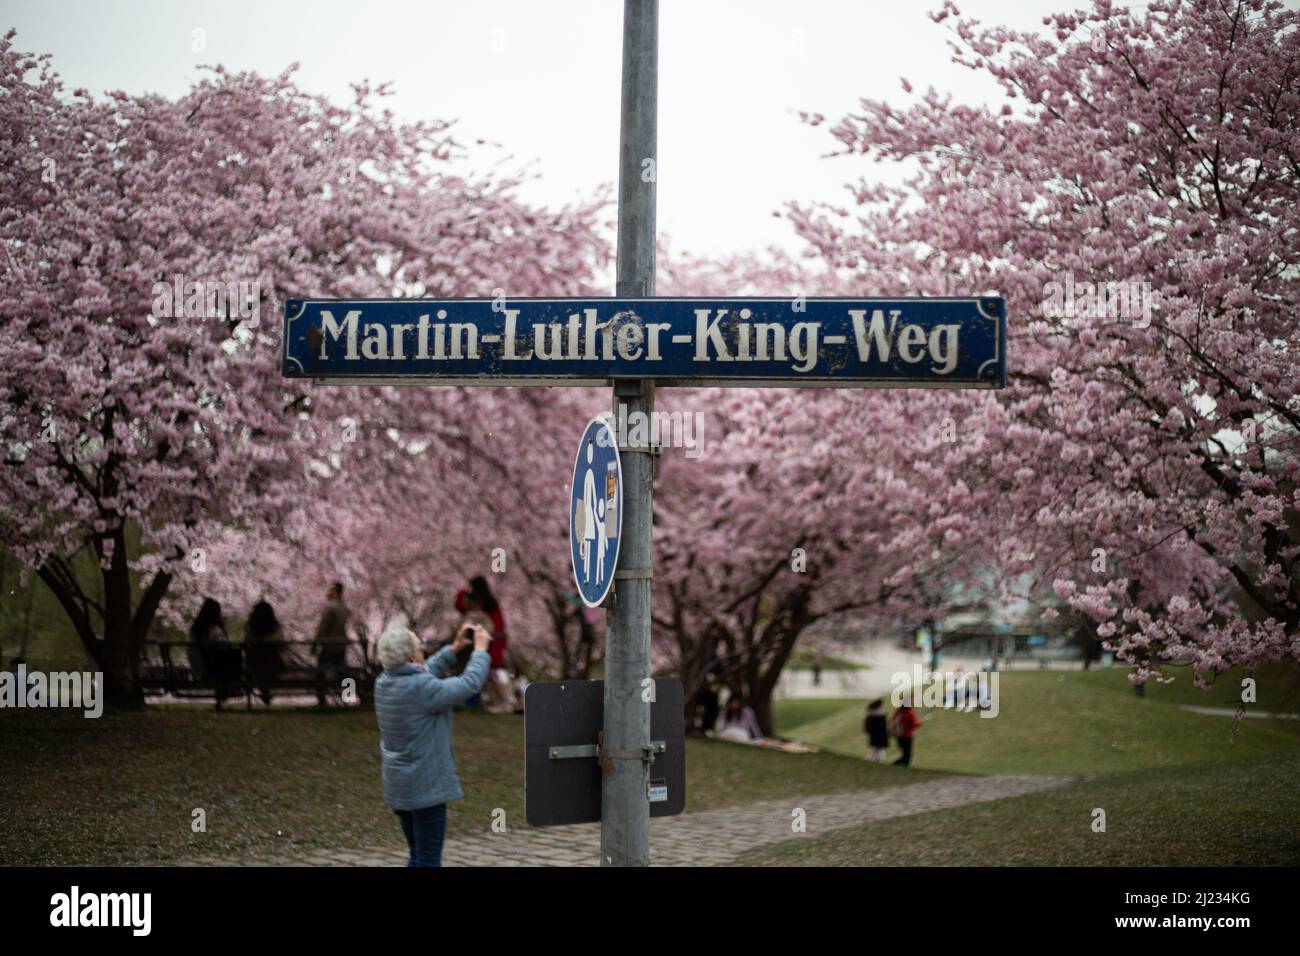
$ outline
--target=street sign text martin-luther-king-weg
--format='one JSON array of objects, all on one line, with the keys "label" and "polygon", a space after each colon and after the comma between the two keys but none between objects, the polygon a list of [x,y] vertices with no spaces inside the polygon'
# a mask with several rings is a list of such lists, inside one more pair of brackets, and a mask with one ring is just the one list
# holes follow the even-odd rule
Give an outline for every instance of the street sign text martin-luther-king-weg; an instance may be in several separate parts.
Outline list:
[{"label": "street sign text martin-luther-king-weg", "polygon": [[338,382],[385,379],[444,384],[511,385],[604,384],[619,378],[652,379],[659,385],[683,385],[997,388],[1005,384],[1005,302],[998,296],[955,298],[641,298],[288,300],[285,313],[283,375]]}]

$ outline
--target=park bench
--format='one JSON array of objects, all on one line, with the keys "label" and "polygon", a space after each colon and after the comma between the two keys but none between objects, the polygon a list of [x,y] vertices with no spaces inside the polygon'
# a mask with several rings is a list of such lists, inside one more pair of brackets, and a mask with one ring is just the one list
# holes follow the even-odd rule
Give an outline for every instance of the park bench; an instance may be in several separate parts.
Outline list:
[{"label": "park bench", "polygon": [[[253,649],[241,644],[196,644],[186,641],[146,641],[140,667],[140,681],[146,695],[168,695],[178,699],[213,699],[220,706],[223,701],[243,697],[249,711],[254,699],[264,688],[273,695],[289,692],[317,694],[322,691],[329,697],[341,698],[341,681],[354,679],[358,702],[368,706],[379,667],[370,657],[368,641],[348,641],[344,664],[327,672],[315,667],[315,642],[303,640],[258,643]],[[256,655],[277,652],[282,665],[274,670],[259,666]],[[202,673],[196,673],[191,664],[191,649],[201,656]]]}]

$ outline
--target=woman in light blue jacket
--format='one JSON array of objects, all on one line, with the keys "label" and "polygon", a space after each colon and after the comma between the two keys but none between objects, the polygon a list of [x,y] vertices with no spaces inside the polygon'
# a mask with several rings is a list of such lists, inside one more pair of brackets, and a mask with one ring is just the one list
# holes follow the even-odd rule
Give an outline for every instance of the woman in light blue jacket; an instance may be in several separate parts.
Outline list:
[{"label": "woman in light blue jacket", "polygon": [[[385,802],[397,813],[410,850],[409,866],[440,866],[446,827],[446,802],[463,798],[456,771],[451,743],[452,708],[481,691],[489,672],[491,635],[482,627],[468,623],[459,630],[453,642],[425,662],[421,640],[406,627],[389,628],[378,641],[377,652],[384,671],[377,679],[374,690],[375,709],[381,734],[382,777]],[[475,650],[461,676],[444,678],[457,653],[472,642]]]}]

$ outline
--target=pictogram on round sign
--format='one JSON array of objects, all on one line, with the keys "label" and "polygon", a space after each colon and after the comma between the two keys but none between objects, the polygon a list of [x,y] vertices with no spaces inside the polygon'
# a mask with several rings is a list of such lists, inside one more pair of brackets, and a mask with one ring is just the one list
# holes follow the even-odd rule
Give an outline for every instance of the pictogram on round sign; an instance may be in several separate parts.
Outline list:
[{"label": "pictogram on round sign", "polygon": [[575,460],[569,507],[571,556],[577,590],[584,604],[595,608],[603,603],[613,583],[621,535],[623,496],[623,476],[615,435],[605,418],[597,417],[590,422],[584,431]]}]

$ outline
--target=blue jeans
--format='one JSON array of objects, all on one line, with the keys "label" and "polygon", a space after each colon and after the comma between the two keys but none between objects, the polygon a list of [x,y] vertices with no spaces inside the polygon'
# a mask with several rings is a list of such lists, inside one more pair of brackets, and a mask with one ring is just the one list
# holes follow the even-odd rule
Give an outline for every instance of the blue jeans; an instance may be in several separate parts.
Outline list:
[{"label": "blue jeans", "polygon": [[410,811],[396,811],[410,850],[409,867],[440,867],[442,850],[446,831],[446,803]]}]

